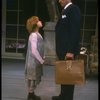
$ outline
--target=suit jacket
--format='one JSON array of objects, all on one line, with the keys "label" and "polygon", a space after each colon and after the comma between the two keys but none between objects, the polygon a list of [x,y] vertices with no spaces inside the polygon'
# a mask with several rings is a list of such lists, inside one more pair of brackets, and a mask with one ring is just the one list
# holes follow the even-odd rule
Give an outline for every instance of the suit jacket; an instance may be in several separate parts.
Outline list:
[{"label": "suit jacket", "polygon": [[81,18],[80,10],[76,5],[72,4],[70,5],[65,9],[64,10],[62,14],[58,20],[58,21],[55,28],[56,38],[56,52],[58,57],[60,58],[64,58],[66,53],[69,52],[75,54],[75,55],[79,53],[80,47],[79,45],[80,41],[80,16]]}]

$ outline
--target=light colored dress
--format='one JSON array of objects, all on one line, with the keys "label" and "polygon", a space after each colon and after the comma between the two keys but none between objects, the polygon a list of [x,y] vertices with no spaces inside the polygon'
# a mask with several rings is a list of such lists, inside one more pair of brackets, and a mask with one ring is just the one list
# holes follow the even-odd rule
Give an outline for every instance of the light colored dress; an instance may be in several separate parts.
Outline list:
[{"label": "light colored dress", "polygon": [[43,75],[42,64],[41,64],[43,60],[44,52],[44,45],[42,35],[41,37],[40,33],[36,32],[37,33],[34,32],[30,34],[28,42],[28,45],[26,57],[25,70],[25,78],[30,80],[34,81],[34,85],[35,85],[39,84],[41,80],[41,76]]}]

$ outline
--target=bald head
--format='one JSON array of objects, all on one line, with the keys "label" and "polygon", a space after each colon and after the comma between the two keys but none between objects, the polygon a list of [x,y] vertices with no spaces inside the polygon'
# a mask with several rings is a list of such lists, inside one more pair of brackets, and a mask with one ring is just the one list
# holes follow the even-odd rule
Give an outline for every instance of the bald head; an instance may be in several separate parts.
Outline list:
[{"label": "bald head", "polygon": [[70,0],[58,0],[61,6],[64,7],[66,7],[64,6],[70,2],[72,1]]}]

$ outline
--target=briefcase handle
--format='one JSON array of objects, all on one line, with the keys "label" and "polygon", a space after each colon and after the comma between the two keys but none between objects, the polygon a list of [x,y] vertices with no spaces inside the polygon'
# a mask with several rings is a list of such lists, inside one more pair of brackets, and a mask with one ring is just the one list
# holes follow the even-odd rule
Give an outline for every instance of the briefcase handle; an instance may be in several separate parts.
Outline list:
[{"label": "briefcase handle", "polygon": [[71,58],[67,58],[65,55],[65,60],[74,60],[74,59],[70,57]]}]

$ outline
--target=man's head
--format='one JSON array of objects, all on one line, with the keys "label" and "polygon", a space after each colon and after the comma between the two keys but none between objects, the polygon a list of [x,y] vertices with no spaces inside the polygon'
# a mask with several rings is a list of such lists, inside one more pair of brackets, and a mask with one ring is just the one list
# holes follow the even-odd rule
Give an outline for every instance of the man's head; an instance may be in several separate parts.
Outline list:
[{"label": "man's head", "polygon": [[70,1],[71,3],[71,0],[58,0],[61,6],[63,7],[67,6],[65,5],[69,3]]}]

